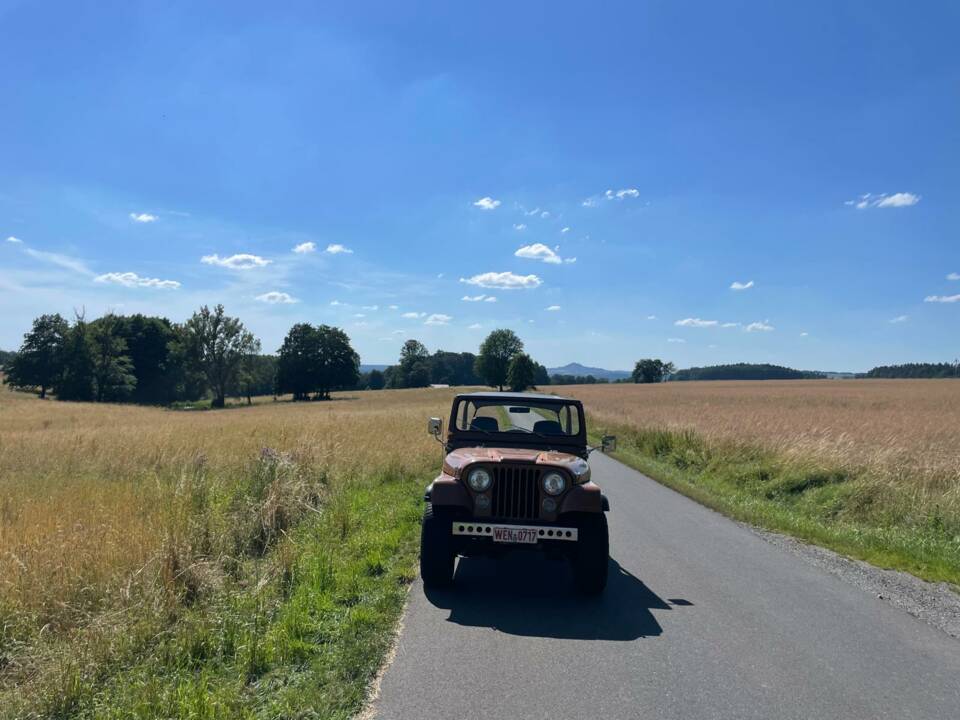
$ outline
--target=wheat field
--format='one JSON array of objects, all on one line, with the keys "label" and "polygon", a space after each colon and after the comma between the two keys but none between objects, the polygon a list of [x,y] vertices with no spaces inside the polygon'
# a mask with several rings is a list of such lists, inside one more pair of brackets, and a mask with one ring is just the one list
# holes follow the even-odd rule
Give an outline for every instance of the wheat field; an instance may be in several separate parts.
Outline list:
[{"label": "wheat field", "polygon": [[761,446],[791,457],[820,460],[845,467],[868,468],[873,477],[924,487],[949,495],[960,493],[960,382],[949,380],[814,380],[806,381],[758,381],[684,382],[649,385],[588,385],[557,389],[584,402],[597,428],[603,425],[694,430],[707,438]]},{"label": "wheat field", "polygon": [[[268,568],[295,554],[289,534],[303,519],[321,515],[343,525],[340,537],[349,537],[349,525],[371,513],[380,478],[404,478],[391,497],[408,499],[413,513],[422,488],[439,465],[442,450],[424,429],[427,416],[446,417],[452,396],[462,388],[339,393],[329,402],[294,403],[261,398],[253,406],[204,411],[57,402],[19,393],[0,392],[0,703],[46,692],[51,699],[36,716],[71,714],[56,702],[68,688],[84,686],[92,703],[103,679],[82,669],[83,663],[125,665],[133,655],[117,638],[138,637],[141,647],[226,586],[250,595],[250,559],[269,558]],[[947,557],[931,578],[960,576],[960,381],[869,381],[716,382],[574,386],[547,389],[584,400],[592,431],[613,430],[639,451],[658,454],[666,442],[676,467],[697,468],[701,492],[726,494],[755,510],[764,502],[824,527],[846,522],[835,546],[856,554],[864,541],[886,553],[861,556],[886,562],[889,548],[923,561],[899,563],[921,574]],[[354,551],[374,567],[396,542],[371,551],[384,530],[371,528]],[[416,519],[402,512],[404,544],[414,541]],[[834,536],[817,530],[808,536],[831,545]],[[792,520],[771,527],[804,534]],[[828,482],[807,483],[823,469],[829,470]],[[737,515],[734,502],[717,506]],[[764,523],[762,514],[743,518]]]}]

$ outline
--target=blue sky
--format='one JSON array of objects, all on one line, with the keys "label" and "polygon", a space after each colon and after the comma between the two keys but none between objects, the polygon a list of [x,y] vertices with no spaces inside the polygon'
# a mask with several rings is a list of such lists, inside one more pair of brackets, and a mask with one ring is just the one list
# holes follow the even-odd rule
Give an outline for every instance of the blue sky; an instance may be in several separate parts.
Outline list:
[{"label": "blue sky", "polygon": [[788,3],[345,3],[341,4],[124,2],[30,3],[0,2],[0,348],[16,348],[32,317],[45,312],[146,312],[181,320],[202,304],[223,303],[274,351],[294,321],[344,326],[365,363],[394,362],[403,339],[416,336],[432,349],[475,350],[486,331],[513,327],[536,359],[550,366],[571,362],[627,369],[638,357],[659,356],[683,366],[742,361],[771,362],[812,369],[863,370],[880,363],[954,359],[960,352],[960,6],[955,3],[830,2]]}]

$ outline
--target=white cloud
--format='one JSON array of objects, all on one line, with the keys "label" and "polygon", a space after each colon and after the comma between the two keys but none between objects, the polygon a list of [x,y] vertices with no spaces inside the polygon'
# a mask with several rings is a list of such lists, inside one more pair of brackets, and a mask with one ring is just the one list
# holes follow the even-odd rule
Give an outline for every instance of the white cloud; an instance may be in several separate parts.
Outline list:
[{"label": "white cloud", "polygon": [[258,267],[263,267],[271,263],[272,261],[253,254],[243,253],[221,258],[218,254],[208,255],[201,258],[201,263],[227,268],[233,270],[246,270]]},{"label": "white cloud", "polygon": [[379,306],[377,305],[370,305],[366,306],[362,306],[361,309],[368,311],[375,311],[379,310]]},{"label": "white cloud", "polygon": [[960,294],[956,294],[958,295],[942,296],[935,295],[927,296],[924,300],[924,302],[935,303],[951,303],[960,302]]},{"label": "white cloud", "polygon": [[761,322],[753,322],[746,326],[745,331],[748,332],[766,332],[773,331],[775,328],[766,321]]},{"label": "white cloud", "polygon": [[402,318],[411,319],[417,319],[422,318],[426,316],[426,312],[406,312],[401,315]]},{"label": "white cloud", "polygon": [[668,343],[685,344],[687,340],[680,338],[668,338],[667,341]]},{"label": "white cloud", "polygon": [[869,208],[890,208],[907,207],[915,205],[921,200],[920,196],[907,192],[900,192],[892,194],[883,193],[879,194],[866,193],[853,200],[844,201],[844,205],[853,206],[861,210]]},{"label": "white cloud", "polygon": [[487,196],[478,200],[473,203],[474,206],[484,210],[495,210],[502,202]]},{"label": "white cloud", "polygon": [[328,245],[325,251],[328,254],[352,254],[354,251],[350,249],[341,244],[337,243],[333,243]]},{"label": "white cloud", "polygon": [[[954,272],[950,272],[946,277],[946,279],[952,281],[956,281],[960,280],[960,273]],[[8,238],[8,241],[16,241],[16,238]]]},{"label": "white cloud", "polygon": [[293,304],[299,302],[299,300],[290,296],[287,292],[272,291],[256,296],[255,299],[259,301],[271,304]]},{"label": "white cloud", "polygon": [[588,198],[581,202],[582,207],[592,208],[597,206],[599,204],[595,198]]},{"label": "white cloud", "polygon": [[546,311],[557,311],[561,310],[561,306],[557,305],[551,305],[546,308],[545,307]]},{"label": "white cloud", "polygon": [[540,215],[541,218],[545,219],[550,217],[550,212],[546,211],[543,211]]},{"label": "white cloud", "polygon": [[726,323],[722,323],[721,327],[724,328],[729,328],[738,327],[742,324],[738,322],[724,322]]},{"label": "white cloud", "polygon": [[514,253],[516,257],[537,260],[547,263],[554,264],[558,264],[562,263],[562,259],[554,250],[542,243],[535,243],[530,245],[522,246]]},{"label": "white cloud", "polygon": [[6,238],[6,242],[16,244],[22,244],[22,240],[14,236],[10,236]]},{"label": "white cloud", "polygon": [[571,229],[571,228],[567,226],[568,227],[563,227],[560,232],[562,233],[560,234],[565,234],[569,232]]},{"label": "white cloud", "polygon": [[139,223],[149,223],[157,221],[159,218],[158,216],[148,213],[130,213],[129,216],[132,221]]},{"label": "white cloud", "polygon": [[438,278],[436,279],[441,279],[444,277],[444,273],[438,273],[436,277]]},{"label": "white cloud", "polygon": [[805,331],[800,333],[800,337],[806,337],[810,334],[809,333]]},{"label": "white cloud", "polygon": [[527,225],[524,223],[518,223],[513,225],[513,228],[518,231],[522,231],[526,229]]},{"label": "white cloud", "polygon": [[527,216],[533,216],[537,215],[541,213],[541,209],[538,207],[530,211],[523,210],[524,215]]},{"label": "white cloud", "polygon": [[332,306],[341,306],[345,304],[343,303],[338,300],[334,299],[329,304]]},{"label": "white cloud", "polygon": [[909,315],[899,315],[889,320],[889,322],[893,324],[904,323],[909,320]]},{"label": "white cloud", "polygon": [[517,289],[533,289],[538,287],[542,284],[542,280],[534,274],[523,276],[507,271],[505,272],[489,272],[475,275],[469,278],[460,278],[460,282],[490,289],[512,290]]},{"label": "white cloud", "polygon": [[479,323],[474,323],[470,325],[469,324],[468,328],[473,330],[482,328],[482,325]]},{"label": "white cloud", "polygon": [[316,251],[317,247],[315,243],[311,241],[307,241],[299,244],[295,246],[291,251],[298,254],[305,254],[312,253]]},{"label": "white cloud", "polygon": [[177,289],[181,286],[181,282],[170,280],[162,280],[154,278],[141,277],[132,272],[112,272],[100,275],[94,278],[95,282],[107,284],[116,284],[131,288],[139,287],[165,289]]},{"label": "white cloud", "polygon": [[483,294],[473,296],[463,296],[461,301],[472,302],[486,302],[491,303],[497,301],[497,298],[494,296],[490,296]]},{"label": "white cloud", "polygon": [[645,318],[648,320],[652,321],[657,319],[657,316],[655,315],[649,315]]},{"label": "white cloud", "polygon": [[755,281],[751,280],[746,283],[735,281],[729,286],[731,290],[739,291],[749,289],[754,287],[754,282]]},{"label": "white cloud", "polygon": [[388,309],[393,310],[398,310],[400,306],[396,305],[390,305],[389,304]]},{"label": "white cloud", "polygon": [[88,276],[93,275],[93,272],[86,266],[85,262],[79,259],[51,252],[36,250],[32,248],[26,247],[23,252],[35,259],[45,262]]},{"label": "white cloud", "polygon": [[707,327],[716,327],[719,323],[715,320],[703,320],[699,318],[684,318],[686,319],[679,320],[674,323],[676,326],[704,328]]},{"label": "white cloud", "polygon": [[427,325],[447,325],[453,318],[449,315],[438,313],[429,315],[423,324]]},{"label": "white cloud", "polygon": [[563,259],[563,263],[567,264],[571,264],[576,263],[577,259],[576,257],[568,257],[570,258],[565,258]]},{"label": "white cloud", "polygon": [[877,207],[881,208],[894,207],[907,207],[919,203],[920,197],[911,193],[901,192],[883,198],[877,203]]},{"label": "white cloud", "polygon": [[600,199],[613,200],[623,200],[629,198],[635,198],[639,197],[639,191],[635,188],[625,188],[617,190],[609,189],[598,195],[593,196],[582,201],[581,205],[588,208],[597,207]]}]

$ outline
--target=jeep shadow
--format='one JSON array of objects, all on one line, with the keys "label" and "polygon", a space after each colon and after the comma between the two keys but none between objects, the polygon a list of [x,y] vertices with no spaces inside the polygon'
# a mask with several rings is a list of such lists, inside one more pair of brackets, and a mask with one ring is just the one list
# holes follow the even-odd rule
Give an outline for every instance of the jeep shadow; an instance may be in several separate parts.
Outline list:
[{"label": "jeep shadow", "polygon": [[[460,558],[455,575],[455,589],[425,589],[426,596],[434,606],[451,610],[447,621],[466,626],[489,627],[512,635],[570,639],[626,641],[661,635],[662,629],[651,610],[671,610],[671,605],[614,560],[609,561],[606,593],[592,597],[570,593],[574,573],[563,559],[544,557],[534,562],[528,554],[511,553],[498,560],[482,557]],[[692,604],[686,601],[671,601],[676,605]]]}]

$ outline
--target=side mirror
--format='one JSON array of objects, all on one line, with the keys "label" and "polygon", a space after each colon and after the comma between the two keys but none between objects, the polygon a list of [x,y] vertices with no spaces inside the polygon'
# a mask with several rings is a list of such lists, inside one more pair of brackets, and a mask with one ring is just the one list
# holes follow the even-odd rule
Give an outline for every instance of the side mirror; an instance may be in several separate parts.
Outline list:
[{"label": "side mirror", "polygon": [[604,435],[601,440],[601,449],[604,453],[616,451],[617,444],[617,440],[616,436],[610,435]]},{"label": "side mirror", "polygon": [[443,423],[441,418],[435,417],[431,417],[428,421],[428,433],[439,439],[442,433],[442,429]]}]

